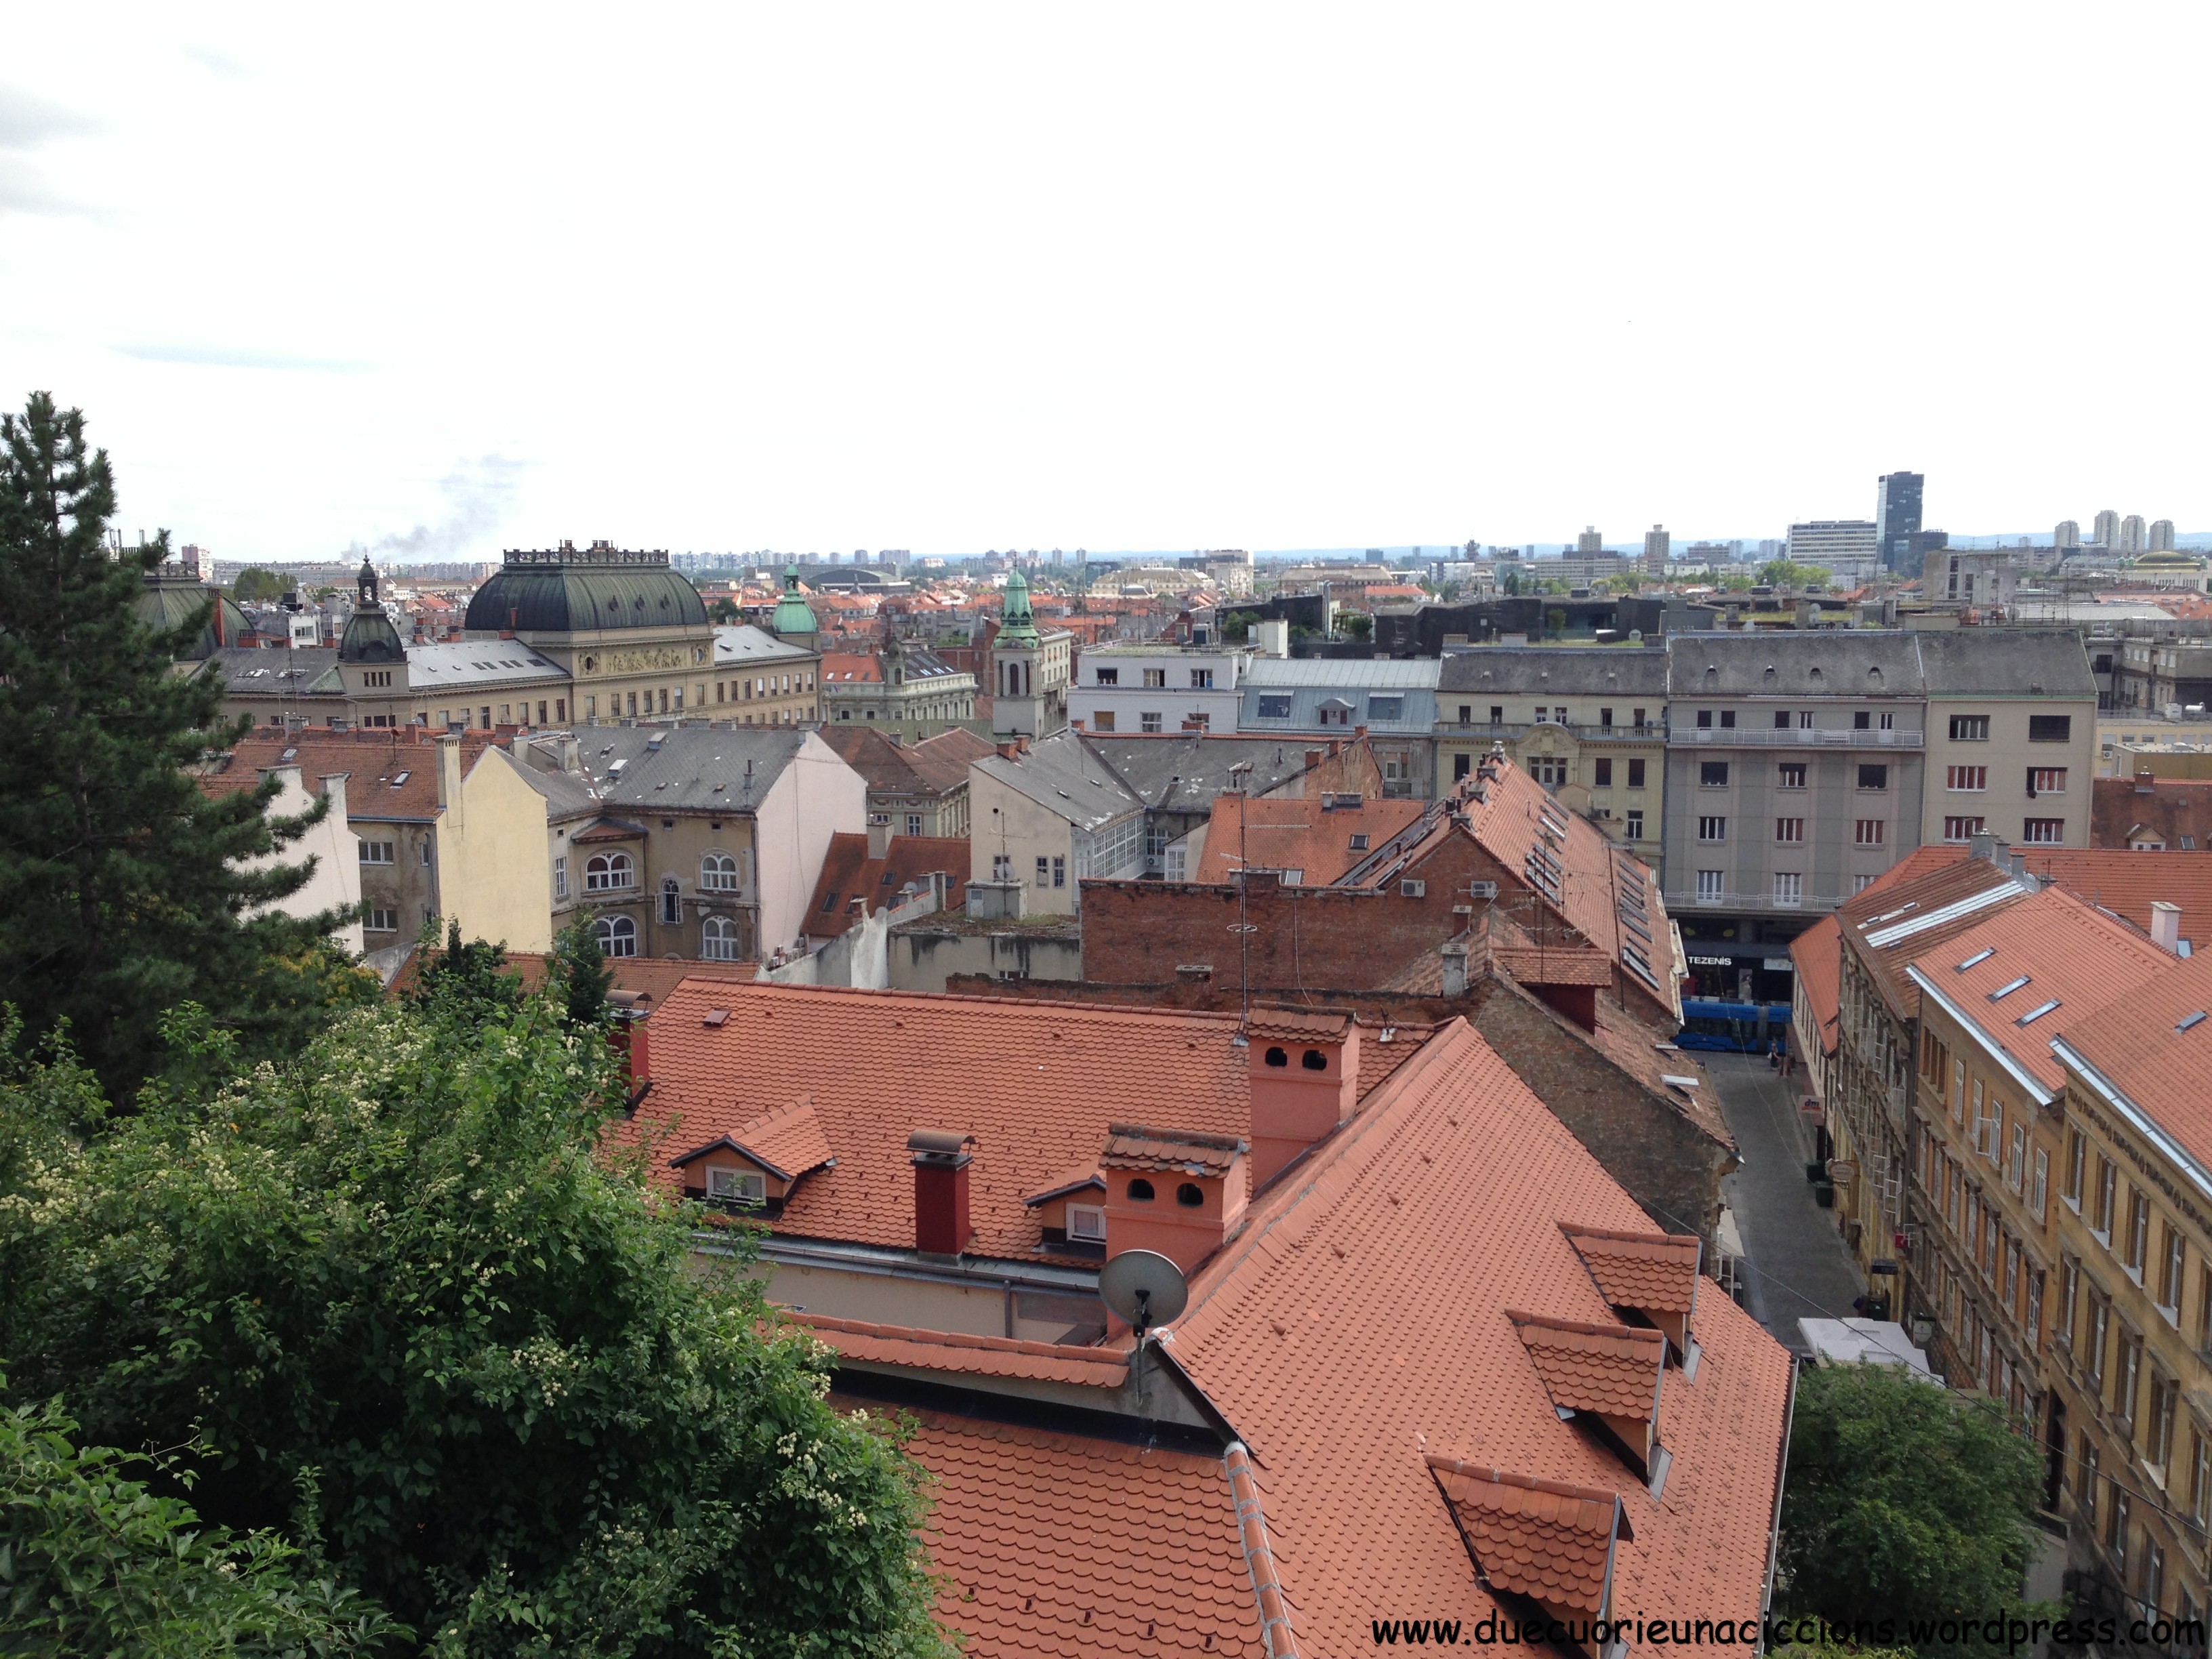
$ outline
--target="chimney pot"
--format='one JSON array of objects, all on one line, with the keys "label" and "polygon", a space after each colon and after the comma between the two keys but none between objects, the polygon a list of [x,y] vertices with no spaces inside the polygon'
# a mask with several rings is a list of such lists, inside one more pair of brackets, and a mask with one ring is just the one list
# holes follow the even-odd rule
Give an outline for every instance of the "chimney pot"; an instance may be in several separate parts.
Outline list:
[{"label": "chimney pot", "polygon": [[1252,1189],[1258,1191],[1305,1151],[1351,1118],[1356,1108],[1359,1032],[1356,1024],[1340,1016],[1327,1021],[1307,1019],[1276,1025],[1261,1013],[1249,1029],[1248,1071],[1251,1121],[1250,1152]]},{"label": "chimney pot", "polygon": [[891,819],[889,814],[872,814],[869,817],[867,830],[868,857],[872,861],[887,859],[892,834]]},{"label": "chimney pot", "polygon": [[957,1256],[970,1238],[969,1151],[974,1139],[964,1132],[918,1129],[910,1133],[908,1145],[914,1170],[915,1249],[925,1255]]},{"label": "chimney pot", "polygon": [[2171,954],[2179,954],[2181,912],[2179,907],[2170,902],[2161,901],[2152,903],[2151,937],[2157,946]]},{"label": "chimney pot", "polygon": [[2150,794],[2154,793],[2155,774],[2147,770],[2138,770],[2135,775],[2135,793],[2138,794]]}]

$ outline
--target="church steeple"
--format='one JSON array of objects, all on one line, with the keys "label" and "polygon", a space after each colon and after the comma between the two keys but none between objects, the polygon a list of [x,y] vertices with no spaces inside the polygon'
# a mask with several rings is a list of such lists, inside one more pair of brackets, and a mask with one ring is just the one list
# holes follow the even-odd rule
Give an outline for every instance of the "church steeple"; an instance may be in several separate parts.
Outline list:
[{"label": "church steeple", "polygon": [[1017,646],[1035,646],[1038,638],[1030,603],[1028,583],[1017,568],[1010,573],[1004,591],[1004,616],[998,639],[1004,644]]},{"label": "church steeple", "polygon": [[811,648],[818,634],[818,622],[800,591],[799,568],[794,561],[786,567],[783,592],[775,609],[771,629],[779,639]]}]

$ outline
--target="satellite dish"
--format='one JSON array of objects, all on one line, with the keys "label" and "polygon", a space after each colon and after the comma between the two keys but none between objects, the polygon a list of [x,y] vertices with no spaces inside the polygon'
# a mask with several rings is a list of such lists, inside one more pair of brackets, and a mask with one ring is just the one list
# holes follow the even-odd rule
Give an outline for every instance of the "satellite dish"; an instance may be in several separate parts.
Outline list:
[{"label": "satellite dish", "polygon": [[1114,1256],[1101,1271],[1098,1282],[1100,1296],[1113,1311],[1139,1333],[1172,1322],[1184,1311],[1188,1301],[1188,1283],[1181,1269],[1172,1261],[1156,1252],[1133,1249]]}]

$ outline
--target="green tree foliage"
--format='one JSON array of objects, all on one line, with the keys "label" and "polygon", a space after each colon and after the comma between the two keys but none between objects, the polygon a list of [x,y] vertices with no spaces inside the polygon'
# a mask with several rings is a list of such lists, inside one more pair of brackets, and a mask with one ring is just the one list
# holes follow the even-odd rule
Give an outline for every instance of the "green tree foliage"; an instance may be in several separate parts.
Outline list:
[{"label": "green tree foliage", "polygon": [[568,925],[556,939],[550,966],[548,989],[572,1027],[590,1028],[605,1024],[614,975],[599,946],[596,929],[590,919],[580,919]]},{"label": "green tree foliage", "polygon": [[1247,611],[1231,612],[1223,618],[1221,628],[1222,639],[1231,643],[1241,643],[1249,640],[1254,625],[1261,619],[1257,613]]},{"label": "green tree foliage", "polygon": [[299,890],[310,877],[307,862],[244,872],[235,862],[290,845],[323,813],[270,820],[274,781],[214,800],[202,795],[185,769],[244,728],[222,719],[220,679],[174,675],[171,659],[206,625],[204,610],[167,634],[148,627],[135,614],[143,574],[167,556],[167,539],[113,554],[105,542],[116,498],[107,454],[87,448],[82,415],[33,393],[23,415],[0,416],[0,728],[9,738],[0,747],[0,998],[22,1011],[24,1033],[34,1040],[67,1024],[116,1099],[126,1099],[158,1059],[157,1016],[188,999],[204,1004],[260,1054],[293,1048],[325,1017],[325,997],[362,994],[327,944],[345,915],[298,920],[264,908]]},{"label": "green tree foliage", "polygon": [[204,1443],[155,1458],[75,1443],[76,1424],[50,1402],[0,1407],[0,1650],[30,1659],[94,1653],[133,1659],[204,1659],[376,1652],[402,1633],[385,1613],[328,1576],[314,1577],[320,1562],[269,1531],[239,1534],[205,1524],[187,1502],[157,1492],[137,1474],[189,1478],[187,1457],[205,1453]]},{"label": "green tree foliage", "polygon": [[[197,1508],[214,1525],[313,1530],[336,1578],[416,1630],[436,1656],[906,1656],[945,1652],[927,1614],[930,1589],[913,1535],[921,1506],[914,1472],[881,1424],[833,1412],[819,1345],[773,1322],[734,1229],[735,1271],[704,1273],[692,1245],[702,1217],[654,1197],[643,1172],[658,1152],[611,1158],[601,1143],[617,1065],[602,1034],[572,1030],[552,998],[538,996],[501,1014],[428,1001],[359,1011],[322,1035],[295,1066],[244,1067],[203,1097],[153,1084],[135,1114],[89,1139],[69,1135],[94,1083],[64,1052],[20,1062],[0,1088],[0,1352],[15,1360],[17,1399],[62,1398],[98,1444],[179,1446],[201,1435],[223,1455],[201,1461]],[[184,1014],[168,1022],[169,1040],[217,1060],[235,1039]]]},{"label": "green tree foliage", "polygon": [[[2020,1589],[2036,1539],[2032,1520],[2038,1476],[2036,1449],[1997,1410],[1911,1377],[1901,1366],[1823,1366],[1802,1372],[1789,1457],[1782,1528],[1783,1602],[1793,1612],[1820,1615],[1839,1627],[1865,1618],[1893,1619],[2006,1616],[2021,1610]],[[1920,1659],[1950,1659],[1996,1650],[1922,1644]]]},{"label": "green tree foliage", "polygon": [[1831,571],[1826,568],[1778,559],[1768,561],[1759,568],[1757,582],[1765,585],[1802,588],[1814,583],[1826,584],[1831,578]]},{"label": "green tree foliage", "polygon": [[718,624],[733,624],[740,620],[739,609],[732,599],[725,595],[717,598],[709,609],[710,620]]},{"label": "green tree foliage", "polygon": [[442,948],[436,937],[437,920],[431,919],[418,945],[422,957],[410,998],[419,1006],[445,1013],[460,1021],[473,1022],[515,1012],[525,1000],[520,975],[509,971],[505,947],[480,940],[464,942],[459,921],[451,921]]},{"label": "green tree foliage", "polygon": [[1356,641],[1365,641],[1372,637],[1374,620],[1370,613],[1354,611],[1342,613],[1338,619],[1338,632],[1346,638]]},{"label": "green tree foliage", "polygon": [[234,598],[240,604],[272,602],[281,599],[291,587],[291,584],[277,574],[256,567],[250,567],[239,573],[233,584],[231,592]]}]

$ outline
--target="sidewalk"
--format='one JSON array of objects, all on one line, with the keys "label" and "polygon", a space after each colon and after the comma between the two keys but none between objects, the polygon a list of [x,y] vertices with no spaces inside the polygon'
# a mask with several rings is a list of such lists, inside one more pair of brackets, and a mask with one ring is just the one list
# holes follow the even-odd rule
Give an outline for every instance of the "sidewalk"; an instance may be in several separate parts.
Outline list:
[{"label": "sidewalk", "polygon": [[1805,1352],[1796,1322],[1805,1316],[1848,1317],[1865,1287],[1836,1228],[1833,1212],[1819,1208],[1805,1176],[1802,1140],[1796,1127],[1797,1079],[1785,1083],[1762,1057],[1711,1053],[1701,1056],[1719,1094],[1721,1109],[1739,1147],[1740,1167],[1723,1182],[1723,1198],[1734,1212],[1746,1253],[1746,1306],[1769,1332],[1795,1352]]}]

